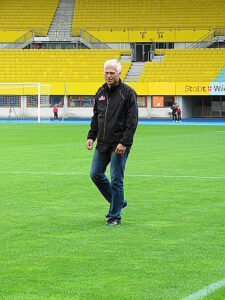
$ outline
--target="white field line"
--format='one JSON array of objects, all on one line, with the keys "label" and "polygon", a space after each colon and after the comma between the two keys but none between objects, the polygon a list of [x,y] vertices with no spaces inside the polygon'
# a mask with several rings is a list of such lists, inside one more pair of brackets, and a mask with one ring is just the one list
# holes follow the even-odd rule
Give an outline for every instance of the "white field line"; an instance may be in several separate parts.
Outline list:
[{"label": "white field line", "polygon": [[1,171],[0,169],[0,174],[9,174],[18,175],[16,174],[23,175],[48,175],[65,176],[85,176],[89,174],[74,172],[67,173],[63,172],[47,172],[31,171]]},{"label": "white field line", "polygon": [[[89,172],[85,173],[77,172],[54,172],[34,171],[8,171],[0,170],[0,174],[15,174],[27,175],[25,174],[32,175],[47,175],[66,176],[86,176],[90,173]],[[162,175],[156,174],[126,174],[125,177],[147,177],[166,178],[174,178],[201,179],[225,179],[225,176],[204,176],[184,175],[166,175],[160,174]]]},{"label": "white field line", "polygon": [[202,176],[186,175],[164,175],[160,174],[162,175],[152,174],[127,174],[124,176],[135,177],[155,177],[172,178],[185,178],[202,179],[225,179],[225,176]]},{"label": "white field line", "polygon": [[223,280],[213,283],[194,293],[185,298],[182,299],[185,300],[194,300],[199,299],[203,297],[207,296],[216,290],[220,288],[225,286],[225,277]]}]

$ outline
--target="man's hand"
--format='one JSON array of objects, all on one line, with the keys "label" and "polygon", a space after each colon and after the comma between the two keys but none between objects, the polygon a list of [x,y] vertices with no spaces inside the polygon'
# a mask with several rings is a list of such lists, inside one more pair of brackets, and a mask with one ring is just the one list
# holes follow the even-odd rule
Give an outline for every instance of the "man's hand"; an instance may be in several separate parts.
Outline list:
[{"label": "man's hand", "polygon": [[88,139],[86,144],[86,148],[89,150],[92,150],[93,146],[93,140],[92,139]]},{"label": "man's hand", "polygon": [[123,155],[126,150],[126,147],[121,144],[118,144],[115,150],[115,153],[118,154]]}]

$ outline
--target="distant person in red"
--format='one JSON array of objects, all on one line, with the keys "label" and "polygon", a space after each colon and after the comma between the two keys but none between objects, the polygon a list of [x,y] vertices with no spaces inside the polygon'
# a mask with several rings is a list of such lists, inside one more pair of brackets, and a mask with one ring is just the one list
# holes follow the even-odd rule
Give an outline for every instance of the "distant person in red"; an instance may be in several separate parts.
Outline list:
[{"label": "distant person in red", "polygon": [[54,120],[58,120],[58,108],[56,103],[53,109],[54,116]]},{"label": "distant person in red", "polygon": [[179,105],[177,104],[176,108],[177,114],[177,121],[181,121],[181,109]]}]

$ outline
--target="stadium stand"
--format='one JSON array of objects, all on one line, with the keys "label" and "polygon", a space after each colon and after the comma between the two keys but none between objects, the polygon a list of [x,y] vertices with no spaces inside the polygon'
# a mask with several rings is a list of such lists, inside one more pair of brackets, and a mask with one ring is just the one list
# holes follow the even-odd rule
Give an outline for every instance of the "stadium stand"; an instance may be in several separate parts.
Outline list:
[{"label": "stadium stand", "polygon": [[[203,1],[199,0],[191,1],[176,0],[175,2],[171,0],[151,1],[119,0],[112,1],[108,0],[91,1],[87,0],[75,0],[75,16],[74,20],[81,26],[96,26],[101,28],[108,27],[125,27],[129,26],[134,27],[155,27],[163,26],[167,27],[173,25],[174,27],[191,26],[201,27],[222,26],[224,23],[224,14],[225,4],[223,0],[217,0],[213,1],[207,0]],[[113,11],[116,7],[116,13],[108,15],[109,11]],[[215,7],[217,10],[217,14],[213,14],[212,11]]]},{"label": "stadium stand", "polygon": [[225,49],[213,48],[199,48],[195,49],[172,49],[168,50],[166,49],[163,51],[165,55],[163,56],[161,61],[157,62],[146,62],[145,66],[140,77],[139,78],[139,82],[151,82],[170,81],[176,82],[195,81],[199,82],[204,81],[214,81],[218,78],[221,82],[224,78],[222,70],[225,63]]},{"label": "stadium stand", "polygon": [[[50,50],[46,49],[32,50],[29,49],[25,50],[17,49],[5,50],[0,50],[0,82],[33,82],[49,82],[53,81],[62,82],[73,81],[100,82],[104,81],[103,70],[104,61],[111,58],[115,58],[120,59],[120,54],[129,54],[132,50],[114,50],[110,49],[108,50],[100,49],[75,50],[77,49],[69,50]],[[130,66],[130,62],[121,62],[122,66],[122,71],[121,78],[124,79]]]},{"label": "stadium stand", "polygon": [[209,1],[193,0],[187,1],[179,0],[173,1],[169,0],[153,1],[118,0],[114,1],[106,0],[93,1],[85,0],[76,0],[74,9],[73,30],[74,35],[80,35],[80,29],[85,29],[102,41],[139,41],[162,40],[173,41],[177,40],[184,41],[191,40],[193,41],[198,39],[209,31],[216,27],[224,26],[225,2],[222,0]]},{"label": "stadium stand", "polygon": [[[59,0],[47,0],[49,1],[41,0],[9,0],[7,1],[1,1],[0,10],[0,29],[6,31],[28,31],[32,30],[37,34],[35,35],[43,36],[47,35],[48,29],[54,16]],[[2,41],[3,36],[0,33],[0,40]]]}]

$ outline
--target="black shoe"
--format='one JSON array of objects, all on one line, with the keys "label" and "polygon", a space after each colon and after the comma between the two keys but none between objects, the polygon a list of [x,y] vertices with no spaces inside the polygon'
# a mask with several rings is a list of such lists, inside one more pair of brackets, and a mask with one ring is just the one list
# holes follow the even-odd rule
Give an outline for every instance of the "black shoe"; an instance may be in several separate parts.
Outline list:
[{"label": "black shoe", "polygon": [[121,224],[121,219],[119,218],[109,218],[107,222],[106,221],[106,225],[117,225]]},{"label": "black shoe", "polygon": [[[123,204],[123,207],[121,208],[125,208],[127,205],[127,201],[125,200]],[[107,218],[111,217],[109,216],[109,212],[104,216]]]}]

